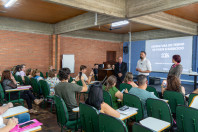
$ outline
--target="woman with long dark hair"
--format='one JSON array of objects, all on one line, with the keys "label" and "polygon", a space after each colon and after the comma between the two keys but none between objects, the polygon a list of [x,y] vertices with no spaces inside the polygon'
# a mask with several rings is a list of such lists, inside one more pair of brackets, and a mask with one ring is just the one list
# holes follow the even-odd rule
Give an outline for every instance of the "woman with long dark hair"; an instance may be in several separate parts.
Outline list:
[{"label": "woman with long dark hair", "polygon": [[[17,83],[15,79],[9,70],[5,70],[4,72],[3,70],[1,81],[2,87],[5,89],[3,90],[16,89],[17,87]],[[28,107],[28,108],[30,111],[30,113],[33,113],[38,112],[32,108],[32,103],[34,100],[34,103],[38,105],[39,104],[44,100],[40,99],[40,100],[35,98],[33,94],[32,94],[30,90],[24,90],[23,92],[22,90],[20,94],[23,99],[26,100]],[[19,99],[18,98],[18,92],[11,92],[10,95],[11,100]]]},{"label": "woman with long dark hair", "polygon": [[104,113],[118,118],[120,117],[120,113],[112,108],[112,107],[105,103],[103,99],[103,94],[102,85],[98,82],[95,83],[90,87],[87,100],[84,102],[87,104],[94,107],[102,113]]}]

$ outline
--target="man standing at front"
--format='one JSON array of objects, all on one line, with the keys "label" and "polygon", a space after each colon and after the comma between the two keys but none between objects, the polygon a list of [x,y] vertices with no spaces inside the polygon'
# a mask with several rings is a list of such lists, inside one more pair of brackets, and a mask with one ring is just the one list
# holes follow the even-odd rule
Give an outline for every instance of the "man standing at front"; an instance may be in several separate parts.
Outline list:
[{"label": "man standing at front", "polygon": [[139,72],[138,75],[143,75],[147,76],[147,80],[150,78],[148,77],[150,72],[152,71],[150,70],[152,70],[150,61],[146,58],[146,52],[145,51],[141,51],[140,56],[140,60],[138,60],[136,70],[137,71]]},{"label": "man standing at front", "polygon": [[124,79],[125,75],[127,71],[127,64],[124,62],[123,61],[122,57],[119,57],[118,59],[118,63],[115,64],[115,70],[114,68],[115,75],[117,78],[117,82],[116,87],[119,88],[119,86],[122,82]]}]

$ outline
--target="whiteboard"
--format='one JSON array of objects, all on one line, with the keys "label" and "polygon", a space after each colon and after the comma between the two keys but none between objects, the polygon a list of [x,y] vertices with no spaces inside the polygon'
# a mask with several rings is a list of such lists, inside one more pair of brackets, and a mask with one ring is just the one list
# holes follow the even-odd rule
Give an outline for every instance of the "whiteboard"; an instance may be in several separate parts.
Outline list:
[{"label": "whiteboard", "polygon": [[72,54],[63,54],[62,64],[62,68],[69,68],[72,74],[73,72],[74,74],[75,62],[75,56]]}]

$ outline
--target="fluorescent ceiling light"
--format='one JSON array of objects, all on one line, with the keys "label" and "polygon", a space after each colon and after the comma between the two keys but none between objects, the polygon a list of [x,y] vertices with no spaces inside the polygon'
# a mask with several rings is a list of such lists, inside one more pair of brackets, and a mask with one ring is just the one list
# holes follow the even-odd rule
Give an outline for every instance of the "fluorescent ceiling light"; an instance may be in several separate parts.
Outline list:
[{"label": "fluorescent ceiling light", "polygon": [[125,20],[121,21],[112,23],[111,27],[112,26],[113,27],[125,25],[129,23],[129,21]]},{"label": "fluorescent ceiling light", "polygon": [[10,0],[5,4],[4,8],[5,6],[6,8],[13,5],[17,0]]}]

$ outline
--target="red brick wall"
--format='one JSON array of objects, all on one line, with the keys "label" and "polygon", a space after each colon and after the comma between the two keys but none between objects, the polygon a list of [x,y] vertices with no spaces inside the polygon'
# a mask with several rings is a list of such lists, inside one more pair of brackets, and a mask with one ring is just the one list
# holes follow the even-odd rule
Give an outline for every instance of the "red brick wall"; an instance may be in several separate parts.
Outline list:
[{"label": "red brick wall", "polygon": [[49,66],[51,53],[50,51],[51,37],[52,36],[46,35],[27,33],[17,32],[0,30],[0,68],[1,72],[3,70],[11,67],[18,64],[26,64],[28,69],[29,68],[37,68],[42,71],[45,72],[47,71]]},{"label": "red brick wall", "polygon": [[[55,48],[53,47],[55,39],[55,34],[54,36],[38,34],[26,33],[10,31],[0,30],[0,71],[10,68],[15,65],[20,64],[26,64],[28,68],[37,68],[45,73],[48,69],[49,65],[55,65]],[[95,40],[66,37],[58,36],[58,62],[57,66],[61,68],[62,56],[64,54],[75,54],[75,76],[79,72],[79,68],[82,64],[88,66],[88,74],[95,63],[102,63],[106,61],[106,51],[116,51],[117,58],[118,57],[123,55],[123,48],[122,43],[111,42]]]},{"label": "red brick wall", "polygon": [[60,53],[61,57],[60,57],[62,60],[62,55],[65,54],[74,54],[75,56],[75,77],[78,72],[79,72],[80,66],[81,65],[85,65],[88,67],[88,71],[87,74],[88,74],[95,63],[99,63],[101,64],[106,61],[106,51],[116,51],[116,57],[123,56],[123,43],[113,42],[103,41],[87,39],[74,38],[68,37],[62,37],[61,35],[60,42]]}]

